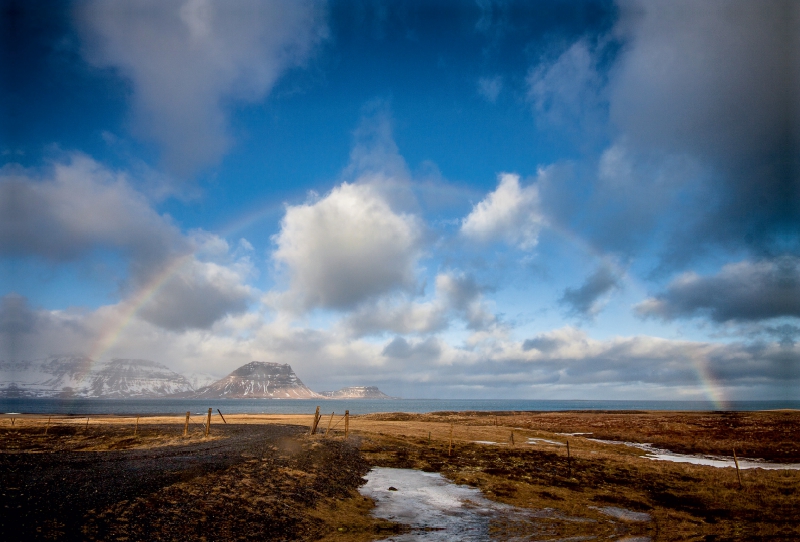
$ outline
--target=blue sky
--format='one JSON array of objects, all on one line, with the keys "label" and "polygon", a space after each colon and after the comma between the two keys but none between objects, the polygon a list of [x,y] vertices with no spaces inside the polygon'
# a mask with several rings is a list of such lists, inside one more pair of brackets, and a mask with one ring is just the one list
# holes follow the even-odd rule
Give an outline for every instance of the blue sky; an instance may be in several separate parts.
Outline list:
[{"label": "blue sky", "polygon": [[800,14],[793,2],[276,2],[172,0],[127,2],[4,2],[0,195],[1,334],[5,359],[33,359],[66,354],[153,359],[181,372],[222,376],[250,360],[289,362],[312,390],[375,384],[389,394],[410,397],[702,399],[722,405],[734,399],[797,399],[800,316],[799,47]]}]

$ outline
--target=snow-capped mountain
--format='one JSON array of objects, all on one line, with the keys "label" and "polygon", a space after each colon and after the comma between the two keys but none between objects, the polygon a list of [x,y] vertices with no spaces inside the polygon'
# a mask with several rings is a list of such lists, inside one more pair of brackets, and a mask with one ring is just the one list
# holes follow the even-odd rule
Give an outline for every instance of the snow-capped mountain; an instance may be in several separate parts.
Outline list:
[{"label": "snow-capped mountain", "polygon": [[113,398],[160,397],[177,393],[192,392],[193,388],[186,378],[159,363],[146,360],[118,359],[97,363],[86,357],[74,356],[56,356],[40,360],[28,361],[0,362],[0,396],[47,397],[69,396],[99,398]]},{"label": "snow-capped mountain", "polygon": [[86,397],[124,398],[137,397],[159,397],[192,391],[193,387],[185,377],[156,362],[137,359],[114,359],[101,365],[86,379]]},{"label": "snow-capped mountain", "polygon": [[352,387],[346,387],[336,391],[319,392],[320,394],[327,398],[336,399],[390,399],[393,398],[383,393],[376,386],[354,386]]},{"label": "snow-capped mountain", "polygon": [[213,375],[206,373],[196,372],[186,375],[186,377],[189,382],[194,390],[198,390],[205,387],[209,386],[218,380],[219,380],[219,375]]},{"label": "snow-capped mountain", "polygon": [[227,376],[207,387],[199,390],[195,396],[201,398],[294,398],[298,399],[321,398],[321,396],[307,388],[296,375],[290,365],[276,363],[253,361],[237,369]]}]

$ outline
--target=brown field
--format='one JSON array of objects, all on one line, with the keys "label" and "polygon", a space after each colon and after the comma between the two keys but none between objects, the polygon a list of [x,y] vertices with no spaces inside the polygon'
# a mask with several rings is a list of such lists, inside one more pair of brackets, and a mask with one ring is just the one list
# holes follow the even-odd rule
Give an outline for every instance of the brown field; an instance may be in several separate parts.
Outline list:
[{"label": "brown field", "polygon": [[[262,446],[261,457],[248,457],[229,467],[169,484],[146,495],[92,509],[82,521],[86,538],[147,539],[192,539],[202,535],[206,526],[213,539],[258,539],[258,533],[242,526],[267,512],[285,523],[272,539],[333,540],[379,540],[400,527],[372,519],[366,512],[372,505],[356,493],[357,479],[370,466],[406,467],[438,472],[455,482],[480,488],[489,499],[534,510],[552,509],[560,513],[541,521],[548,524],[546,540],[582,535],[612,540],[645,535],[653,540],[800,540],[800,471],[741,470],[741,488],[735,470],[647,460],[639,449],[590,441],[587,437],[619,441],[648,442],[675,452],[731,455],[734,448],[740,458],[758,458],[781,462],[800,462],[800,411],[729,413],[642,412],[570,412],[552,413],[488,413],[376,414],[350,417],[351,438],[344,442],[341,422],[327,436],[308,436],[296,427],[294,436]],[[112,453],[168,449],[226,441],[220,417],[213,417],[210,439],[203,436],[197,416],[188,437],[183,437],[183,417],[141,417],[137,436],[133,437],[134,419],[110,416],[86,418],[52,417],[46,436],[47,416],[19,416],[14,420],[0,419],[0,454]],[[313,416],[282,415],[225,415],[230,426],[309,426]],[[652,522],[628,522],[602,515],[598,507],[613,506],[652,515]],[[529,436],[570,444],[570,459],[565,446],[543,443],[527,444]],[[592,523],[563,520],[558,517],[591,519]],[[325,431],[328,417],[319,425]],[[592,433],[569,436],[562,433]]]}]

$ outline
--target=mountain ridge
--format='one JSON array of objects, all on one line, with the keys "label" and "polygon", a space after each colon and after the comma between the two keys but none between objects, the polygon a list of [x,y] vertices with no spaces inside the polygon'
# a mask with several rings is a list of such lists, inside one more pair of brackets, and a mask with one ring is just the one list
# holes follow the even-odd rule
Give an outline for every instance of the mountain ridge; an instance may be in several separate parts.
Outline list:
[{"label": "mountain ridge", "polygon": [[142,359],[115,358],[104,362],[96,362],[86,356],[50,356],[46,358],[29,361],[0,361],[0,397],[39,398],[64,398],[68,397],[117,399],[134,398],[233,398],[294,399],[392,399],[374,386],[356,386],[346,387],[334,392],[315,393],[303,383],[289,364],[259,361],[252,361],[239,367],[223,378],[215,380],[210,374],[194,373],[187,377],[158,362]]}]

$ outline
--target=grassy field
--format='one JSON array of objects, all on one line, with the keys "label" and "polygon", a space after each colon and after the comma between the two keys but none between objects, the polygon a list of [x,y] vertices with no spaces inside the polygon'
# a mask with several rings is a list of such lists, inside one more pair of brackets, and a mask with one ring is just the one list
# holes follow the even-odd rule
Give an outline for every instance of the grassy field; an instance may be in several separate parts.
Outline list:
[{"label": "grassy field", "polygon": [[[644,458],[645,452],[632,447],[596,442],[591,439],[652,443],[675,452],[731,456],[734,447],[740,458],[758,458],[787,463],[800,461],[796,435],[800,434],[800,413],[792,411],[739,413],[619,412],[374,414],[350,417],[350,443],[356,445],[369,465],[412,468],[441,473],[454,482],[480,488],[488,498],[523,508],[554,510],[544,521],[548,537],[592,536],[610,540],[626,536],[647,536],[654,540],[697,540],[724,539],[755,540],[800,540],[800,471],[741,470],[741,487],[735,469],[656,461]],[[217,437],[214,426],[223,423],[219,416],[213,416],[210,437],[205,437],[200,417],[194,417],[187,437],[183,437],[184,417],[141,417],[134,437],[135,419],[109,416],[86,418],[50,417],[34,416],[17,416],[12,429],[10,418],[2,425],[3,451],[38,452],[152,448]],[[366,540],[383,538],[381,523],[366,515],[370,505],[355,493],[318,501],[307,511],[322,528],[308,533],[308,539]],[[311,426],[312,415],[225,415],[228,424],[270,424]],[[243,492],[254,473],[220,473],[215,487],[231,495]],[[330,434],[302,437],[307,451],[326,441],[343,441],[343,423],[337,414]],[[650,514],[652,521],[626,521],[603,514],[605,506]],[[320,427],[324,434],[330,419],[324,415]],[[303,476],[288,474],[286,480],[302,480]],[[268,496],[259,493],[260,502],[269,502]],[[198,490],[184,487],[186,495]],[[111,506],[108,513],[122,514]],[[323,470],[312,475],[325,477]],[[574,517],[593,521],[573,521]]]}]

